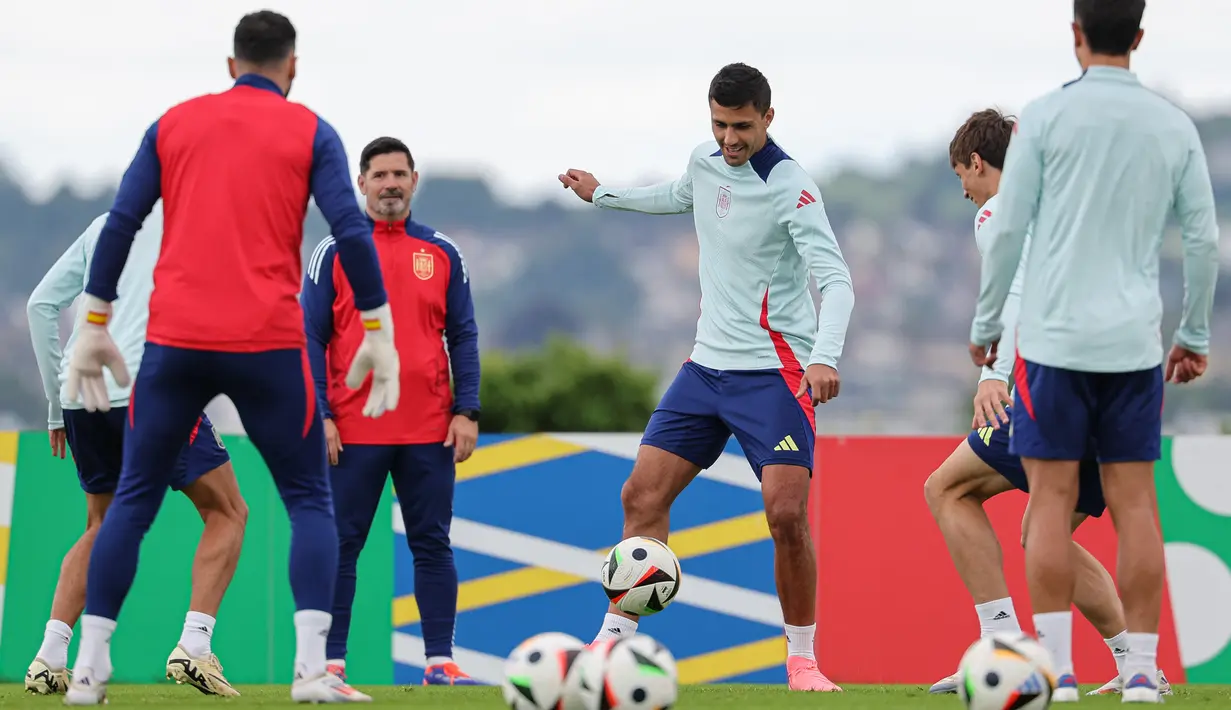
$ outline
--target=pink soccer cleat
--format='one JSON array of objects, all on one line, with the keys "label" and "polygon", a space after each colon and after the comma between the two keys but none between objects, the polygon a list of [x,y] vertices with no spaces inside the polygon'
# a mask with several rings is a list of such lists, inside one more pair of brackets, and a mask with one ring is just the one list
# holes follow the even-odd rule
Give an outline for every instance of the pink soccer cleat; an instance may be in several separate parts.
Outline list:
[{"label": "pink soccer cleat", "polygon": [[842,692],[841,688],[827,678],[820,672],[816,661],[791,655],[787,660],[788,688],[793,691],[832,692]]}]

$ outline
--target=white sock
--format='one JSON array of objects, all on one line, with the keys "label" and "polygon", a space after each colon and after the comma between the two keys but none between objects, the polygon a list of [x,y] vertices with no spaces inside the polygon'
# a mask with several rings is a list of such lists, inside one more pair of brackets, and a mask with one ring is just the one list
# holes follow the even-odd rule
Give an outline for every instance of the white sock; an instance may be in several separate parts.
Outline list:
[{"label": "white sock", "polygon": [[428,668],[448,663],[452,663],[453,659],[450,657],[428,657],[426,661]]},{"label": "white sock", "polygon": [[54,670],[62,670],[67,666],[69,644],[73,634],[72,628],[63,622],[52,619],[46,623],[44,639],[36,657],[43,661],[48,667]]},{"label": "white sock", "polygon": [[1126,682],[1136,674],[1144,673],[1152,682],[1156,682],[1157,668],[1157,650],[1159,635],[1155,633],[1127,632],[1128,653],[1125,659],[1122,675]]},{"label": "white sock", "polygon": [[1072,652],[1072,611],[1067,611],[1037,614],[1033,616],[1036,632],[1041,644],[1051,656],[1056,678],[1073,673]]},{"label": "white sock", "polygon": [[110,641],[116,627],[116,621],[93,615],[83,615],[80,620],[82,631],[74,675],[79,678],[85,676],[85,669],[90,669],[95,680],[104,681],[109,680],[112,670],[110,655]]},{"label": "white sock", "polygon": [[326,666],[326,642],[333,618],[330,613],[318,610],[300,610],[293,615],[297,642],[295,662],[295,678],[313,678],[324,673]]},{"label": "white sock", "polygon": [[1125,659],[1128,652],[1128,631],[1123,631],[1115,636],[1104,640],[1109,649],[1112,653],[1115,661],[1119,677],[1123,680],[1124,667]]},{"label": "white sock", "polygon": [[980,637],[982,638],[998,632],[1021,632],[1020,626],[1011,598],[1004,598],[975,605],[975,609],[980,622]]},{"label": "white sock", "polygon": [[636,633],[638,626],[638,622],[616,614],[610,613],[606,613],[603,624],[593,642],[604,641],[613,638],[619,638],[632,636]]},{"label": "white sock", "polygon": [[814,649],[815,641],[816,623],[806,626],[795,626],[784,624],[785,633],[787,638],[788,656],[804,658],[810,660],[815,660]]},{"label": "white sock", "polygon": [[326,659],[326,666],[336,666],[340,668],[344,671],[346,666],[346,661],[343,659]]},{"label": "white sock", "polygon": [[216,620],[215,618],[199,612],[189,611],[186,616],[179,644],[192,658],[201,658],[211,653],[211,639]]}]

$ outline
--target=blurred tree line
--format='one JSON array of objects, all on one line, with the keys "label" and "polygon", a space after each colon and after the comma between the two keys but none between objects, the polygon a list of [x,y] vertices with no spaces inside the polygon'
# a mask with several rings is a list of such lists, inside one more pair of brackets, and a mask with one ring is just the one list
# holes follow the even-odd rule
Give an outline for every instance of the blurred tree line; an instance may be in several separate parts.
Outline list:
[{"label": "blurred tree line", "polygon": [[657,373],[651,370],[638,369],[618,355],[599,355],[571,339],[553,334],[538,348],[509,351],[487,351],[482,354],[480,397],[482,405],[482,430],[486,433],[574,432],[641,432],[657,402]]}]

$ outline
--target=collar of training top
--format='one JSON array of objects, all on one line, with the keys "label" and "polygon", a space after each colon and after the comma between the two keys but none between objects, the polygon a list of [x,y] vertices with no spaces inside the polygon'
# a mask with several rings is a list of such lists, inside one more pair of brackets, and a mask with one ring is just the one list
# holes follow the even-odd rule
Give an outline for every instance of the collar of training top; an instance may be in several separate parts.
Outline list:
[{"label": "collar of training top", "polygon": [[235,86],[246,86],[254,88],[269,90],[281,96],[284,96],[282,90],[275,82],[268,78],[257,74],[249,73],[238,77],[235,82]]},{"label": "collar of training top", "polygon": [[402,227],[408,234],[412,233],[414,222],[409,214],[405,220],[392,222],[387,220],[377,220],[372,217],[370,213],[364,213],[369,223],[374,229],[378,227],[383,227],[387,229],[391,227]]},{"label": "collar of training top", "polygon": [[1120,67],[1104,65],[1095,65],[1087,68],[1083,73],[1081,78],[1086,79],[1119,81],[1130,83],[1138,83],[1136,75],[1131,70]]}]

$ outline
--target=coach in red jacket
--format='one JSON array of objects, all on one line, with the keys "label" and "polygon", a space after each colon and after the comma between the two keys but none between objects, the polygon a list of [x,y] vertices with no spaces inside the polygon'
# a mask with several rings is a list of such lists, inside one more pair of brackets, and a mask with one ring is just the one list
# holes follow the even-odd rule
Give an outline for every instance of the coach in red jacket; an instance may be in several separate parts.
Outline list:
[{"label": "coach in red jacket", "polygon": [[401,407],[376,420],[361,416],[368,385],[352,391],[344,383],[350,362],[363,338],[364,326],[354,306],[351,287],[337,260],[333,238],[325,238],[314,251],[307,266],[302,296],[309,356],[326,431],[334,505],[340,541],[339,566],[327,653],[331,671],[344,676],[347,639],[355,590],[357,560],[367,538],[388,475],[392,475],[415,565],[415,595],[419,607],[426,654],[424,684],[475,685],[452,661],[452,643],[456,618],[458,578],[449,539],[456,463],[466,460],[474,449],[478,434],[480,373],[477,334],[467,268],[457,245],[443,234],[410,219],[410,203],[419,178],[410,151],[402,141],[384,136],[373,141],[362,150],[358,185],[363,194],[396,327],[394,334],[400,362]]}]

